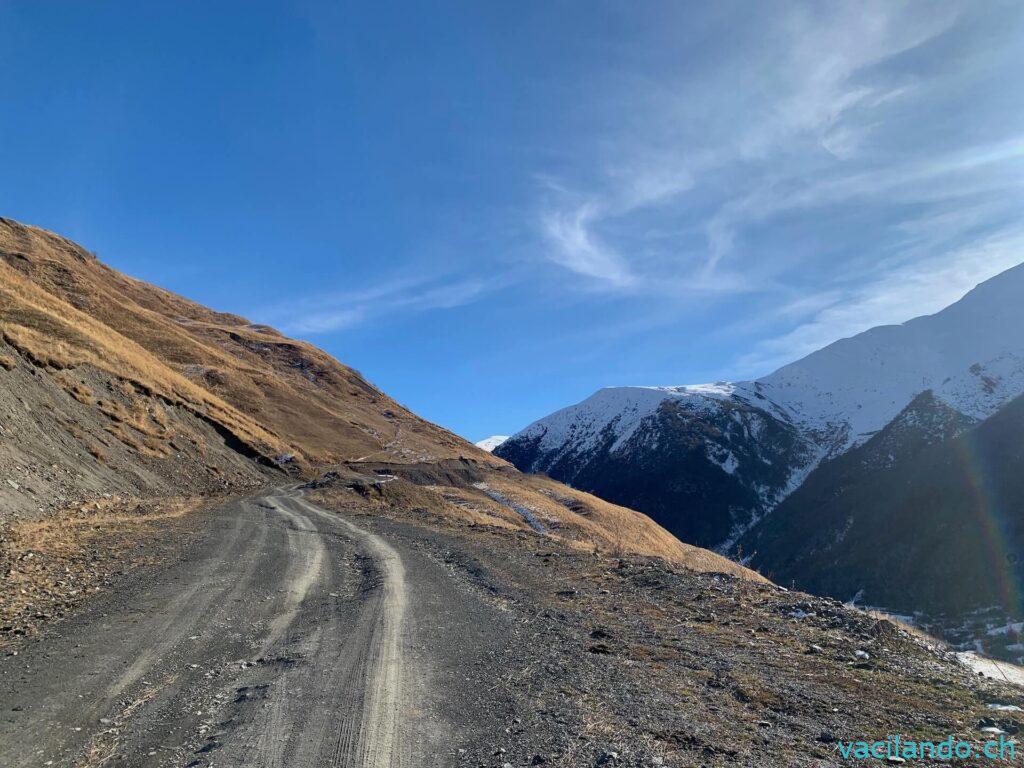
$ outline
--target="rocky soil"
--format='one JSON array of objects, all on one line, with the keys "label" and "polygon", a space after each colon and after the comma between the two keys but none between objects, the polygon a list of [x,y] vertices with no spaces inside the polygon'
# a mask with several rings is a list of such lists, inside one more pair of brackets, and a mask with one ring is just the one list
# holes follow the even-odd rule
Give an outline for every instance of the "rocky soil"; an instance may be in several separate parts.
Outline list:
[{"label": "rocky soil", "polygon": [[6,523],[0,527],[0,648],[24,637],[37,635],[49,625],[69,615],[100,593],[119,589],[123,581],[139,567],[173,559],[197,524],[193,513],[202,506],[216,503],[215,498],[179,497],[146,500],[108,495],[95,501],[60,510],[38,521]]},{"label": "rocky soil", "polygon": [[[430,726],[417,743],[437,766],[532,766],[849,766],[838,753],[837,741],[881,740],[893,733],[907,739],[940,741],[950,736],[979,743],[993,737],[981,728],[998,728],[1012,739],[1024,721],[1020,712],[990,706],[1024,707],[1024,689],[971,673],[940,643],[889,621],[830,601],[723,574],[694,572],[659,559],[586,550],[540,534],[442,517],[414,504],[372,507],[354,490],[332,488],[309,491],[310,498],[386,541],[402,554],[414,600],[407,667],[415,672],[412,722]],[[83,626],[110,633],[109,622],[144,629],[150,610],[160,619],[159,599],[133,619],[132,595],[181,588],[161,582],[161,573],[189,574],[209,530],[237,531],[236,537],[261,537],[246,521],[206,514],[191,500],[166,500],[156,507],[113,498],[55,522],[4,535],[4,567],[27,593],[5,604],[5,669],[44,672],[64,645],[94,642],[81,634]],[[165,708],[149,713],[149,698],[97,736],[112,758],[125,754],[129,765],[163,765],[185,757],[199,765],[231,765],[233,722],[207,713],[209,706],[226,706],[222,688],[248,686],[246,666],[209,676],[212,662],[177,667],[173,695],[202,703],[187,723]],[[270,706],[299,666],[257,668]],[[195,615],[186,635],[210,637],[216,651],[233,637]],[[181,744],[168,752],[146,752],[148,728],[168,729]],[[245,547],[250,574],[270,573],[255,566],[264,550]],[[310,623],[289,642],[316,637],[318,624]],[[38,549],[39,536],[69,544]],[[12,724],[32,715],[27,710],[5,714]],[[235,601],[223,605],[223,612],[242,611],[247,603]],[[329,584],[322,589],[325,606],[336,600]],[[204,751],[211,732],[224,747]],[[280,596],[272,578],[260,589]],[[266,516],[270,510],[250,506],[248,515]],[[227,561],[209,561],[212,568],[231,569]],[[209,583],[228,589],[233,581],[215,579]],[[294,531],[284,540],[303,543]]]},{"label": "rocky soil", "polygon": [[[723,575],[695,573],[654,558],[614,557],[563,547],[544,536],[434,519],[422,510],[394,509],[389,515],[408,538],[448,568],[463,588],[487,599],[510,614],[511,636],[494,653],[495,682],[511,701],[504,730],[486,743],[464,745],[461,764],[482,766],[525,765],[594,766],[828,766],[850,764],[838,754],[837,741],[883,740],[892,733],[908,739],[941,741],[949,736],[981,744],[993,736],[980,730],[996,726],[1012,736],[1024,722],[1019,712],[994,710],[992,704],[1024,706],[1024,689],[971,673],[941,642],[834,601]],[[343,496],[320,492],[317,499],[358,516],[358,508]],[[439,527],[458,536],[428,533]]]},{"label": "rocky soil", "polygon": [[211,424],[129,383],[86,364],[64,370],[31,360],[0,339],[0,357],[8,362],[0,366],[0,523],[44,519],[59,511],[112,497],[137,498],[214,494],[252,488],[284,474],[260,465],[237,452]]}]

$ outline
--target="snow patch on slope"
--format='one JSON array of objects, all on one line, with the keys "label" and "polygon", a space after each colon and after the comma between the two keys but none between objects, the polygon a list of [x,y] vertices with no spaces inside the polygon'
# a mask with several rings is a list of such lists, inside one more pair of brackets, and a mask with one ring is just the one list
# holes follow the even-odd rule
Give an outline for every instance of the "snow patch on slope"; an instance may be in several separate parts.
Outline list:
[{"label": "snow patch on slope", "polygon": [[475,443],[476,446],[486,451],[491,452],[500,445],[509,439],[509,436],[503,435],[495,435],[484,439]]}]

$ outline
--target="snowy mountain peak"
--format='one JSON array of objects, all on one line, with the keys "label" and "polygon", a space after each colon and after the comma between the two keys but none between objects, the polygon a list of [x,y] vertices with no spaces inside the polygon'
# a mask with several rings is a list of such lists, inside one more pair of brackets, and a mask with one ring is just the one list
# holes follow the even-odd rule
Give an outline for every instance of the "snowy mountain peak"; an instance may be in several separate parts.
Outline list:
[{"label": "snowy mountain peak", "polygon": [[484,439],[475,443],[476,446],[486,451],[491,452],[496,448],[509,439],[509,436],[501,435],[495,435]]},{"label": "snowy mountain peak", "polygon": [[612,451],[630,439],[646,418],[654,414],[666,400],[671,400],[696,413],[708,412],[717,408],[716,402],[727,397],[732,385],[717,384],[713,385],[690,385],[674,387],[638,386],[608,387],[601,389],[579,404],[565,408],[533,423],[513,437],[539,438],[541,450],[556,450],[565,446],[575,452],[583,452],[596,447],[609,435],[613,435]]},{"label": "snowy mountain peak", "polygon": [[859,444],[890,421],[920,392],[931,389],[939,400],[972,418],[985,418],[1024,390],[1024,264],[984,282],[949,307],[933,315],[916,318],[900,325],[881,326],[836,342],[757,381],[761,393],[780,406],[796,422],[813,431],[845,424],[848,438],[840,450]]},{"label": "snowy mountain peak", "polygon": [[[898,325],[880,326],[829,345],[762,378],[750,381],[654,387],[632,386],[603,388],[583,401],[538,420],[508,440],[495,452],[525,470],[540,471],[650,514],[665,525],[664,515],[718,514],[737,531],[768,512],[797,487],[821,461],[837,457],[862,444],[887,426],[921,393],[930,390],[936,401],[971,421],[985,419],[1024,391],[1024,264],[986,281],[940,312]],[[695,510],[680,510],[682,504],[696,504]]]}]

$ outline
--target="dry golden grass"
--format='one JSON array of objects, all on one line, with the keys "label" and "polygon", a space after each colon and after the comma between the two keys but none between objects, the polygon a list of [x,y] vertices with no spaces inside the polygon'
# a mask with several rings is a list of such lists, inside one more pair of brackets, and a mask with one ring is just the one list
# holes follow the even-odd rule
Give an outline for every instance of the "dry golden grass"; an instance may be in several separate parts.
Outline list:
[{"label": "dry golden grass", "polygon": [[164,408],[155,402],[150,405],[148,412],[149,417],[161,432],[165,435],[170,429],[169,422],[167,414]]},{"label": "dry golden grass", "polygon": [[115,422],[104,427],[105,431],[127,446],[138,452],[143,452],[144,446],[123,424]]},{"label": "dry golden grass", "polygon": [[142,447],[141,452],[155,458],[165,458],[170,455],[171,450],[168,444],[154,437],[147,436],[142,438]]},{"label": "dry golden grass", "polygon": [[61,511],[49,519],[5,526],[0,537],[0,573],[5,581],[5,589],[0,590],[0,624],[18,626],[27,622],[29,616],[78,602],[99,587],[105,576],[104,572],[122,569],[138,542],[151,539],[158,526],[184,518],[199,508],[203,500],[181,497],[150,501],[128,500],[116,498],[104,499]]},{"label": "dry golden grass", "polygon": [[[682,543],[646,516],[567,487],[545,477],[526,475],[513,471],[483,468],[484,483],[473,484],[441,469],[432,479],[430,485],[421,485],[399,476],[394,479],[372,481],[353,472],[351,477],[313,495],[327,506],[344,506],[356,511],[375,510],[422,519],[424,515],[458,525],[484,526],[510,531],[532,531],[530,525],[518,511],[489,495],[487,491],[497,492],[502,499],[529,510],[547,529],[545,534],[575,548],[619,556],[636,555],[659,557],[698,572],[727,573],[752,581],[767,582],[760,575],[710,551]],[[416,482],[423,482],[429,471],[421,467],[409,473]]]},{"label": "dry golden grass", "polygon": [[568,541],[614,554],[639,554],[655,556],[682,564],[694,571],[728,573],[757,581],[767,581],[762,576],[726,558],[704,549],[683,543],[648,517],[636,511],[607,502],[542,476],[499,473],[492,473],[487,484],[510,500],[531,510],[543,523]]},{"label": "dry golden grass", "polygon": [[91,389],[83,383],[78,381],[64,371],[60,371],[54,377],[57,382],[77,401],[86,405],[91,405],[95,403],[95,398]]},{"label": "dry golden grass", "polygon": [[133,404],[131,415],[127,423],[135,430],[148,437],[163,440],[170,438],[172,431],[161,408],[158,404],[153,408],[148,407],[147,403],[142,400],[135,400]]},{"label": "dry golden grass", "polygon": [[908,623],[899,617],[874,609],[866,609],[867,614],[881,621],[888,621],[900,629],[905,631],[913,636],[923,643],[933,645],[937,647],[944,645],[944,641],[935,637],[919,627],[912,624]]},{"label": "dry golden grass", "polygon": [[430,486],[430,490],[438,494],[445,503],[445,511],[447,515],[479,525],[491,525],[509,529],[524,530],[528,528],[520,515],[494,500],[476,488],[461,488],[449,486]]},{"label": "dry golden grass", "polygon": [[16,361],[11,357],[7,355],[0,353],[0,367],[1,367],[8,371],[13,370],[16,366]]},{"label": "dry golden grass", "polygon": [[171,431],[163,411],[156,405],[156,410],[151,409],[143,399],[133,399],[130,410],[118,402],[107,400],[100,400],[97,404],[99,410],[114,422],[125,425],[148,438],[165,439],[169,437]]},{"label": "dry golden grass", "polygon": [[50,519],[24,522],[9,526],[6,532],[7,544],[12,551],[23,552],[44,552],[54,557],[65,558],[79,552],[88,541],[96,536],[96,531],[106,528],[146,527],[158,521],[179,518],[198,509],[206,500],[199,498],[188,498],[180,497],[165,499],[155,503],[152,509],[138,510],[128,510],[139,501],[127,501],[116,497],[94,501],[61,512]]},{"label": "dry golden grass", "polygon": [[107,400],[100,400],[97,404],[100,411],[114,422],[121,423],[125,423],[129,421],[131,417],[127,410],[118,402]]},{"label": "dry golden grass", "polygon": [[88,364],[114,376],[128,379],[141,388],[204,417],[213,419],[244,443],[266,456],[285,449],[283,444],[252,420],[217,398],[193,384],[132,341],[66,303],[52,296],[3,262],[0,262],[0,331],[5,341],[39,365],[60,370]]}]

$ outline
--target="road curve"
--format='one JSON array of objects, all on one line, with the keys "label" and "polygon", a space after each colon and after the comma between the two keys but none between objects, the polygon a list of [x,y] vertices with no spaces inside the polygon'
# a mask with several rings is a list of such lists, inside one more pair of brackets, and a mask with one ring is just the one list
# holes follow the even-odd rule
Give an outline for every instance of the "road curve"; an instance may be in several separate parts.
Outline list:
[{"label": "road curve", "polygon": [[260,498],[236,502],[217,516],[187,556],[128,589],[105,597],[0,665],[0,765],[151,766],[219,766],[411,768],[424,764],[409,695],[410,682],[422,700],[427,684],[421,651],[415,669],[405,662],[410,641],[409,592],[402,555],[382,537],[338,515],[315,506],[294,490],[283,490]]}]

